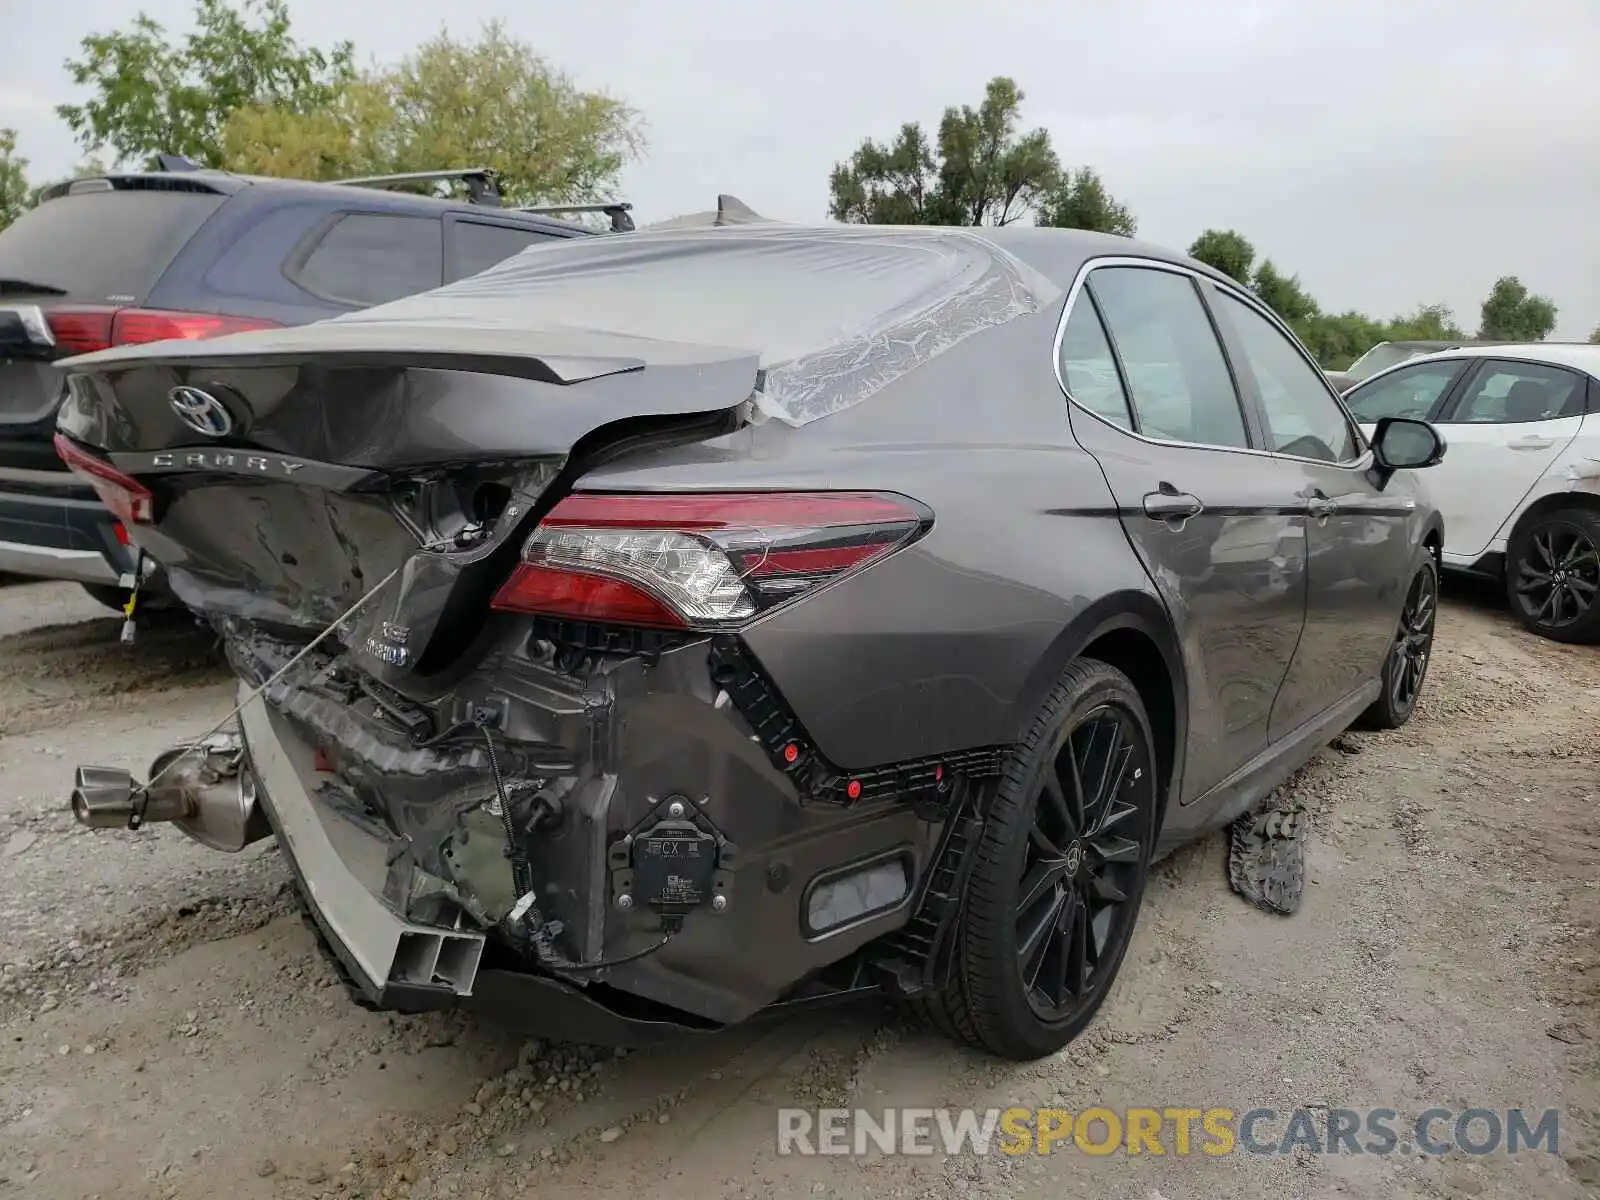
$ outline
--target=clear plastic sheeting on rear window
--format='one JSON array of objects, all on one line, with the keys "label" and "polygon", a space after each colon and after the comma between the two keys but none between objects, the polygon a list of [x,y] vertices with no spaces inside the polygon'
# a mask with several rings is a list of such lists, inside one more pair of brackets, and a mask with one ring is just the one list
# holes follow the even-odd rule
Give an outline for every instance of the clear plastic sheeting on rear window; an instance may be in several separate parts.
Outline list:
[{"label": "clear plastic sheeting on rear window", "polygon": [[974,230],[853,227],[804,228],[766,225],[583,238],[532,248],[481,274],[417,296],[327,321],[326,326],[427,325],[534,334],[609,334],[655,341],[742,350],[759,356],[764,380],[754,399],[759,411],[796,427],[856,404],[973,334],[1042,310],[1062,295],[1045,277]]}]

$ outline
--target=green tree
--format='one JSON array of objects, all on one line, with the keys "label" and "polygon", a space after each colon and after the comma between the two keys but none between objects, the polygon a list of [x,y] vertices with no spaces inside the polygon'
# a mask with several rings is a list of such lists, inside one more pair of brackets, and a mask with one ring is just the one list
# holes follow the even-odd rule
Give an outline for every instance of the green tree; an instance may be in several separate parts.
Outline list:
[{"label": "green tree", "polygon": [[250,105],[312,114],[328,106],[353,74],[351,45],[343,42],[329,51],[301,46],[291,35],[286,0],[244,0],[237,10],[224,0],[197,0],[194,30],[175,43],[160,24],[141,11],[124,30],[82,38],[80,57],[65,64],[74,81],[92,93],[84,103],[61,105],[57,111],[87,151],[110,150],[116,161],[149,165],[158,153],[181,154],[207,167],[223,166],[222,132],[231,115]]},{"label": "green tree", "polygon": [[[1025,95],[1009,77],[995,77],[988,84],[980,107],[949,107],[944,112],[935,142],[917,123],[904,124],[892,143],[863,142],[849,159],[836,165],[830,175],[830,215],[838,220],[859,223],[903,223],[970,226],[1011,224],[1049,204],[1052,212],[1060,211],[1056,192],[1067,184],[1046,130],[1020,131],[1020,105]],[[1131,222],[1132,217],[1106,197],[1108,205],[1121,210],[1116,219]]]},{"label": "green tree", "polygon": [[935,211],[939,198],[939,169],[932,146],[919,123],[904,124],[894,142],[881,145],[869,139],[863,142],[847,163],[836,164],[830,175],[830,216],[839,221],[864,224],[945,224],[944,213]]},{"label": "green tree", "polygon": [[1557,308],[1549,298],[1531,294],[1516,276],[1506,276],[1497,280],[1482,306],[1479,338],[1510,341],[1540,341],[1548,336],[1556,324]]},{"label": "green tree", "polygon": [[1268,258],[1256,268],[1251,284],[1256,295],[1285,321],[1293,326],[1319,314],[1319,309],[1316,303],[1303,288],[1297,276],[1284,276]]},{"label": "green tree", "polygon": [[1065,172],[1057,186],[1044,197],[1039,207],[1038,225],[1071,228],[1114,234],[1131,238],[1136,234],[1137,223],[1129,208],[1112,197],[1095,171],[1088,167]]},{"label": "green tree", "polygon": [[16,132],[10,128],[0,128],[0,229],[7,227],[21,215],[30,204],[31,195],[26,176],[28,160],[16,154]]},{"label": "green tree", "polygon": [[1589,337],[1588,341],[1592,344],[1600,344],[1600,325],[1597,325]]},{"label": "green tree", "polygon": [[234,112],[223,132],[224,157],[230,168],[257,173],[314,178],[472,166],[492,168],[508,203],[581,202],[608,199],[623,166],[643,149],[643,135],[638,115],[621,101],[597,92],[585,92],[496,22],[487,25],[475,42],[460,42],[441,32],[400,63],[347,82],[328,105],[309,111],[270,105],[251,105]]},{"label": "green tree", "polygon": [[1250,242],[1236,231],[1207,229],[1188,247],[1189,256],[1247,286],[1251,284],[1255,252]]},{"label": "green tree", "polygon": [[1467,335],[1456,322],[1450,308],[1441,304],[1420,305],[1413,313],[1397,316],[1390,321],[1381,340],[1402,341],[1410,340],[1431,341],[1466,340]]}]

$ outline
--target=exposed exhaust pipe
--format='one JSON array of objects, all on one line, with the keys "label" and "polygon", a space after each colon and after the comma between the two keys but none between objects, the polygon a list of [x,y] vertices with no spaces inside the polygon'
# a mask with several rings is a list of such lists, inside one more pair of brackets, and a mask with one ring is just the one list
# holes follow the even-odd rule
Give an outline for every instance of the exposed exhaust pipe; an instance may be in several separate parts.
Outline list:
[{"label": "exposed exhaust pipe", "polygon": [[232,853],[270,834],[270,827],[256,800],[255,780],[244,760],[242,741],[237,733],[216,733],[200,744],[175,747],[164,752],[150,765],[150,785],[137,785],[130,772],[117,768],[89,766],[77,768],[70,804],[77,823],[92,829],[137,829],[148,823],[169,822],[190,837],[211,848]]}]

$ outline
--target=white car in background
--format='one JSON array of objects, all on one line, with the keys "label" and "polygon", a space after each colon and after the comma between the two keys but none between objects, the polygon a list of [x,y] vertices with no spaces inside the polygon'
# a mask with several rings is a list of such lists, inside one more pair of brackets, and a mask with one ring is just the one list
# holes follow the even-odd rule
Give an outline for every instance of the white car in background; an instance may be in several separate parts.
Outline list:
[{"label": "white car in background", "polygon": [[1504,578],[1511,608],[1530,630],[1558,641],[1600,642],[1600,344],[1500,344],[1462,347],[1409,360],[1366,379],[1344,394],[1346,404],[1368,434],[1382,417],[1421,417],[1437,425],[1449,445],[1444,460],[1429,472],[1426,487],[1445,519],[1443,566]]}]

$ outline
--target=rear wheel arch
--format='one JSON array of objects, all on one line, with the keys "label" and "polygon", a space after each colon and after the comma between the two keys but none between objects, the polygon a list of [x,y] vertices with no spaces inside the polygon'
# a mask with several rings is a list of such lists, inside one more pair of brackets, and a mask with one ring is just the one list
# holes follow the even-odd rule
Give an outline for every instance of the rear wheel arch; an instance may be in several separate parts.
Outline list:
[{"label": "rear wheel arch", "polygon": [[1567,509],[1577,509],[1600,513],[1600,495],[1580,490],[1571,490],[1549,493],[1537,499],[1524,510],[1506,532],[1506,537],[1508,552],[1519,535],[1536,519]]},{"label": "rear wheel arch", "polygon": [[[1019,740],[1026,732],[1069,664],[1077,658],[1092,658],[1117,668],[1132,681],[1145,707],[1154,736],[1163,795],[1170,801],[1178,795],[1186,743],[1188,708],[1186,676],[1178,640],[1166,610],[1153,596],[1138,592],[1112,594],[1093,603],[1061,632],[1030,674],[1016,705],[1015,724]],[[1158,808],[1157,821],[1163,820],[1168,804]]]}]

